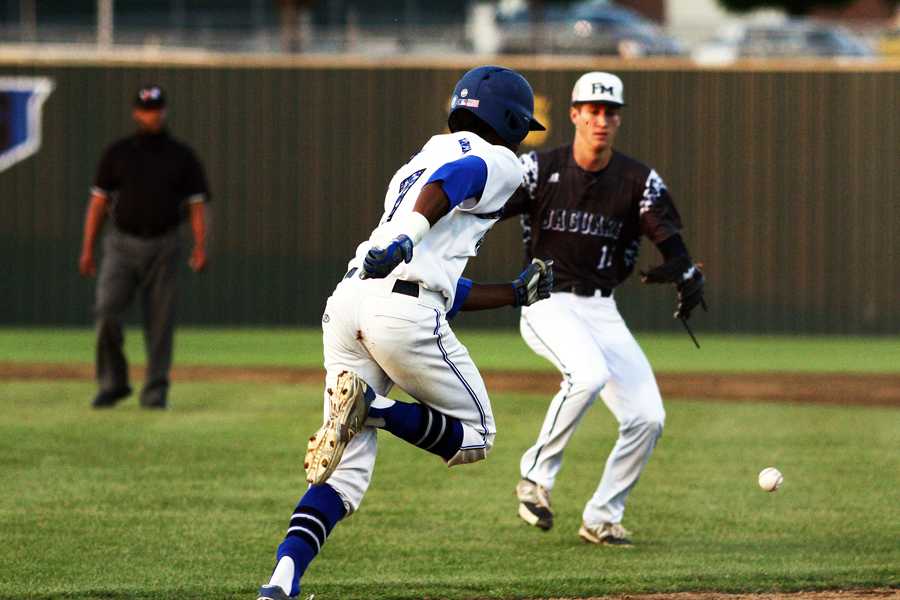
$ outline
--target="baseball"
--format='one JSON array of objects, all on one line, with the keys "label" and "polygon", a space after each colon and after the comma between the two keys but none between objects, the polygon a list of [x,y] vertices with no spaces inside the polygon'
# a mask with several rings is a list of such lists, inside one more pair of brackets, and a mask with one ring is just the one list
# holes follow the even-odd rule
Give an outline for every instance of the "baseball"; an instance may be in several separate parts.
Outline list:
[{"label": "baseball", "polygon": [[758,483],[761,489],[765,491],[772,492],[776,491],[780,487],[783,482],[783,476],[779,470],[773,467],[769,467],[762,470],[759,474],[758,479]]}]

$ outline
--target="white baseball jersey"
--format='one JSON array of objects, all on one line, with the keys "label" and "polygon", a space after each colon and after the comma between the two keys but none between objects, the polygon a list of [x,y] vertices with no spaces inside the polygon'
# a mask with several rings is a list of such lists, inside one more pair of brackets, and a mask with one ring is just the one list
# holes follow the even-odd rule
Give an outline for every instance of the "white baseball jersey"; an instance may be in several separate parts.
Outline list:
[{"label": "white baseball jersey", "polygon": [[457,284],[469,258],[476,255],[483,238],[499,218],[501,209],[521,183],[521,166],[515,154],[507,148],[489,143],[470,131],[433,136],[418,153],[395,174],[388,187],[384,202],[384,215],[369,239],[358,246],[355,257],[348,263],[348,268],[361,267],[367,252],[374,244],[384,248],[396,236],[403,233],[396,223],[404,221],[401,217],[411,212],[421,189],[435,172],[445,164],[469,156],[481,157],[487,167],[487,179],[480,198],[467,198],[436,223],[415,247],[410,264],[401,263],[390,275],[400,279],[419,282],[426,289],[437,292],[445,297],[447,310],[452,306]]},{"label": "white baseball jersey", "polygon": [[[333,387],[340,372],[350,370],[360,376],[377,394],[372,406],[393,402],[386,396],[395,384],[421,403],[461,423],[463,435],[457,465],[486,458],[496,433],[490,400],[482,378],[464,345],[458,341],[445,316],[452,307],[458,281],[470,256],[475,255],[485,234],[497,221],[501,210],[522,181],[518,158],[508,148],[492,145],[470,131],[433,136],[417,155],[399,169],[391,181],[385,198],[383,218],[368,240],[360,244],[349,268],[361,268],[365,255],[373,244],[383,247],[403,232],[398,224],[411,212],[422,188],[436,173],[453,206],[415,245],[411,262],[399,265],[386,279],[361,279],[354,273],[342,280],[328,300],[322,320],[326,390]],[[328,483],[340,495],[349,511],[357,510],[370,483],[377,452],[377,427],[367,426],[351,440]],[[441,179],[448,171],[442,167],[470,156],[478,157],[473,172],[462,168],[460,180]],[[419,282],[413,293],[395,291],[397,281]],[[453,181],[476,179],[478,185],[461,188]],[[329,409],[327,391],[324,397],[325,418]]]}]

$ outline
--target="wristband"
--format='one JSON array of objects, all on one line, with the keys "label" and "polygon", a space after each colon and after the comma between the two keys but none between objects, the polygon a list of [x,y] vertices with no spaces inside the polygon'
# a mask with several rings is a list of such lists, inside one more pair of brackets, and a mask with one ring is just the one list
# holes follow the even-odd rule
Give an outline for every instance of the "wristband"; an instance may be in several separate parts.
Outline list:
[{"label": "wristband", "polygon": [[425,216],[418,212],[412,211],[405,216],[398,224],[398,230],[406,234],[412,241],[414,245],[418,244],[424,236],[431,228],[431,224]]}]

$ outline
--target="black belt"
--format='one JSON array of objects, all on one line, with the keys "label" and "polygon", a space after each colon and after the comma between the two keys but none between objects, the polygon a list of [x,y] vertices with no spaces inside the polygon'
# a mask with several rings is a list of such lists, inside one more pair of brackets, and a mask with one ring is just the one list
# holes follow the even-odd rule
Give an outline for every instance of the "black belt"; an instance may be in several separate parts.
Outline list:
[{"label": "black belt", "polygon": [[565,292],[572,293],[578,296],[592,297],[599,290],[602,297],[610,297],[613,293],[613,288],[600,287],[582,284],[573,284],[560,287],[553,290],[555,292]]},{"label": "black belt", "polygon": [[392,289],[392,292],[413,297],[419,297],[419,286],[417,283],[398,279],[396,280]]},{"label": "black belt", "polygon": [[[418,297],[420,288],[418,283],[397,279],[393,285],[392,292],[414,297]],[[357,272],[357,268],[353,267],[345,274],[344,279],[350,278]]]}]

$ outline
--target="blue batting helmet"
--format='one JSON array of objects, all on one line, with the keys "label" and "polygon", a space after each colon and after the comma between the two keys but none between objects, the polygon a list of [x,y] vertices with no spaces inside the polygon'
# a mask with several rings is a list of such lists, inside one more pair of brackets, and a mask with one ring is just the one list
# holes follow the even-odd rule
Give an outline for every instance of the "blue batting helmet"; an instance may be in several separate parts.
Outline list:
[{"label": "blue batting helmet", "polygon": [[518,144],[526,137],[529,131],[542,131],[546,128],[533,118],[534,104],[533,90],[527,80],[516,71],[501,66],[481,66],[468,71],[455,86],[450,105],[450,115],[459,110],[468,110],[493,128],[502,139],[512,144]]}]

